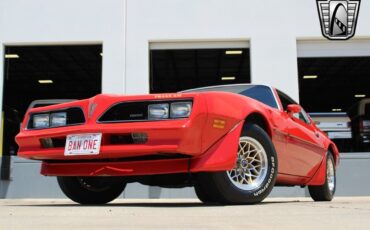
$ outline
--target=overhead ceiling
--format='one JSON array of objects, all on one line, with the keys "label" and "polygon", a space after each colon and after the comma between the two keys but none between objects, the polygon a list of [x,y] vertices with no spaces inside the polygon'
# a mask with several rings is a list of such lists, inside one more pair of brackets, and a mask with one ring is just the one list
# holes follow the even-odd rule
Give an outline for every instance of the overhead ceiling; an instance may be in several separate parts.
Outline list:
[{"label": "overhead ceiling", "polygon": [[[370,57],[337,57],[321,58],[299,58],[298,61],[299,83],[300,101],[304,108],[310,112],[331,112],[335,109],[341,109],[344,113],[354,104],[363,98],[354,97],[357,95],[366,95],[366,97],[370,97]],[[317,76],[317,78],[304,79],[304,76]]]},{"label": "overhead ceiling", "polygon": [[[172,50],[152,50],[150,54],[150,89],[152,93],[163,92],[174,92],[192,88],[205,86],[225,84],[246,83],[250,83],[250,58],[249,49],[194,49]],[[233,79],[235,76],[235,80],[222,80],[222,77],[230,77],[227,79]],[[233,54],[227,54],[226,51],[237,51]]]}]

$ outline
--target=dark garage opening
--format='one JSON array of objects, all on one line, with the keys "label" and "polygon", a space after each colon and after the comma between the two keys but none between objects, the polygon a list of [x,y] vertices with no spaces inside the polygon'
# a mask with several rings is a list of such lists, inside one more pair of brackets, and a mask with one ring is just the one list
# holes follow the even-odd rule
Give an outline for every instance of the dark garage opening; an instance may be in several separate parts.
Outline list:
[{"label": "dark garage opening", "polygon": [[241,49],[187,49],[165,50],[150,50],[150,93],[175,92],[188,89],[207,86],[227,84],[246,83],[250,83],[250,56],[249,49],[245,48]]},{"label": "dark garage opening", "polygon": [[[361,104],[364,109],[370,108],[370,103],[365,105],[366,98],[370,98],[370,57],[330,57],[322,58],[298,58],[299,83],[300,101],[302,105],[308,112],[315,113],[325,113],[326,120],[334,123],[338,126],[346,126],[339,121],[343,121],[343,116],[346,116],[349,121],[348,127],[352,133],[352,138],[344,143],[338,143],[341,151],[369,151],[368,144],[359,146],[359,139],[366,128],[367,120],[370,120],[370,114],[360,114],[358,111]],[[359,123],[362,127],[362,130],[359,129]]]},{"label": "dark garage opening", "polygon": [[3,106],[4,119],[3,138],[3,147],[2,151],[4,156],[16,154],[17,148],[14,139],[15,135],[19,132],[19,127],[25,113],[29,105],[33,100],[44,99],[81,99],[93,96],[101,92],[102,60],[102,45],[58,45],[56,46],[9,46],[5,47],[4,72],[4,83]]}]

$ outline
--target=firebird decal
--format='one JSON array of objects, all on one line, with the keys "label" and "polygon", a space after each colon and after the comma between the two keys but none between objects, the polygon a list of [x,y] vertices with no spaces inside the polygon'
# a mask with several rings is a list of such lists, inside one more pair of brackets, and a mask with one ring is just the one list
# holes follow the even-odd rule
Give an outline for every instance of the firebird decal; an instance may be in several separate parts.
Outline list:
[{"label": "firebird decal", "polygon": [[182,97],[182,94],[161,94],[157,95],[154,95],[155,98],[158,99],[175,98],[179,98]]}]

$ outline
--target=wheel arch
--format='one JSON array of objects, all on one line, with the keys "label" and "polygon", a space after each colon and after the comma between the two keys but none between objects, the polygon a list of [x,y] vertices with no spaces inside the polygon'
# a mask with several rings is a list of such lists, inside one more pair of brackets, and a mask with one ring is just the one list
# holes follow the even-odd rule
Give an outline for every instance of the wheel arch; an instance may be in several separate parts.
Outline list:
[{"label": "wheel arch", "polygon": [[270,125],[265,116],[258,112],[253,112],[249,114],[248,114],[245,120],[244,126],[251,123],[253,124],[257,124],[259,126],[268,134],[270,138],[272,137],[272,133]]},{"label": "wheel arch", "polygon": [[330,151],[331,153],[334,158],[334,160],[337,167],[339,165],[339,161],[340,155],[339,157],[339,152],[335,144],[331,142],[331,144],[330,142],[327,148],[329,154]]},{"label": "wheel arch", "polygon": [[326,148],[327,150],[326,154],[324,156],[319,168],[311,179],[307,184],[308,185],[322,186],[325,182],[326,174],[326,162],[329,154],[331,154],[333,156],[336,166],[338,166],[339,162],[339,153],[334,143],[329,143],[328,147]]},{"label": "wheel arch", "polygon": [[329,144],[328,149],[328,153],[329,155],[329,151],[333,156],[336,161],[336,157],[334,153],[335,150],[334,149],[333,144]]}]

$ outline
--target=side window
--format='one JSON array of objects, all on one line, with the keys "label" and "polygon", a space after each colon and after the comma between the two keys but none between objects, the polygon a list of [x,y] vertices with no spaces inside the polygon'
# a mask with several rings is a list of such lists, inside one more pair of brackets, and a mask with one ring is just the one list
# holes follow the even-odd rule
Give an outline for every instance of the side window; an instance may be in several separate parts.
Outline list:
[{"label": "side window", "polygon": [[308,115],[303,109],[303,107],[301,111],[302,112],[292,115],[295,117],[308,124],[310,124],[310,120]]},{"label": "side window", "polygon": [[293,104],[298,104],[295,101],[288,96],[282,92],[278,90],[277,90],[279,98],[282,104],[283,110],[287,112],[287,109],[288,105]]},{"label": "side window", "polygon": [[278,95],[282,104],[283,109],[286,113],[287,112],[287,108],[289,104],[292,104],[292,101],[291,101],[287,98],[279,93],[278,94]]},{"label": "side window", "polygon": [[[278,91],[278,95],[282,104],[284,111],[287,112],[287,108],[289,104],[297,104],[295,101],[285,94],[280,91]],[[310,124],[310,120],[308,114],[302,109],[300,113],[293,114],[293,116],[302,121],[308,124]]]}]

